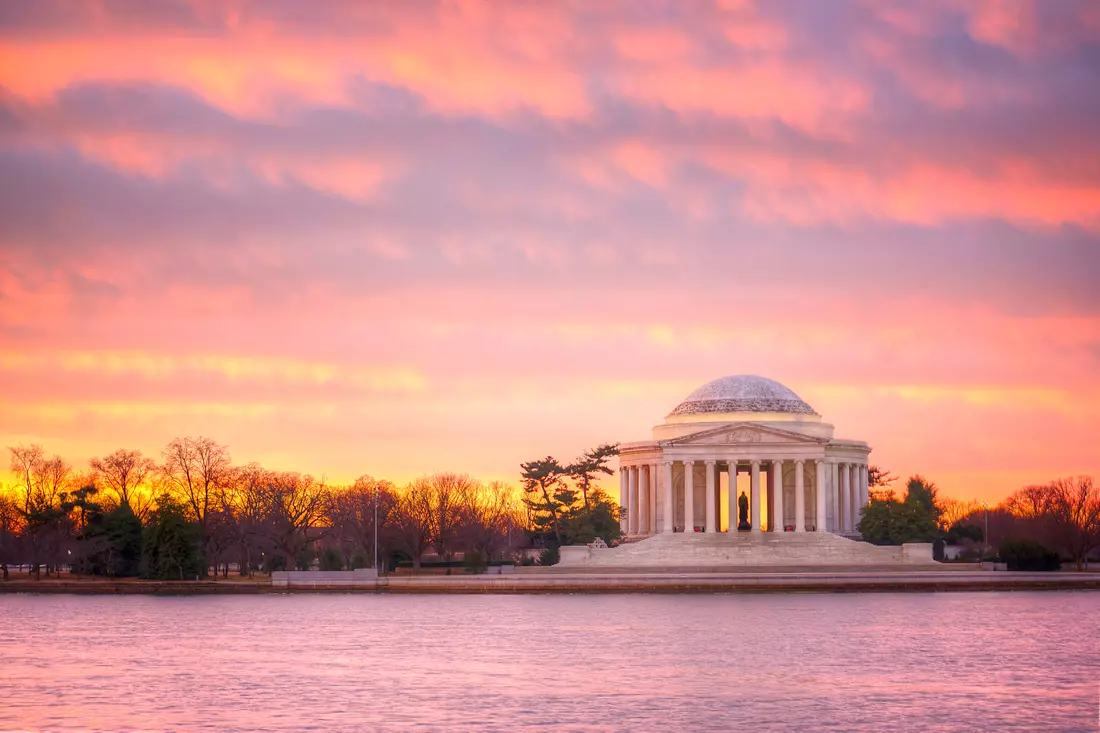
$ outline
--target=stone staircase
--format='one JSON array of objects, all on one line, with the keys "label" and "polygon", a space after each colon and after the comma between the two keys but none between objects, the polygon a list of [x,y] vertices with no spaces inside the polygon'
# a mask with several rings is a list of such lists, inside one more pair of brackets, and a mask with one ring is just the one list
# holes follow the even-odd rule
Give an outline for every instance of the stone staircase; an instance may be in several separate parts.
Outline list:
[{"label": "stone staircase", "polygon": [[659,534],[611,548],[562,547],[560,567],[622,568],[684,568],[731,569],[765,566],[799,567],[804,566],[877,566],[936,567],[941,565],[931,559],[931,545],[920,544],[897,547],[878,546],[826,532],[786,533],[736,533],[677,533]]}]

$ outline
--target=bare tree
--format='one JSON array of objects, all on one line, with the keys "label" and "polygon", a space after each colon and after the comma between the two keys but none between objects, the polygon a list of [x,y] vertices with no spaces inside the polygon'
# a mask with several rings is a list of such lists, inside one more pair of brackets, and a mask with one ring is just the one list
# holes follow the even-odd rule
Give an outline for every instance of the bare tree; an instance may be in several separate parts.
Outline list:
[{"label": "bare tree", "polygon": [[432,498],[432,491],[429,478],[423,477],[412,481],[400,492],[394,513],[393,530],[398,543],[411,557],[414,569],[420,569],[423,554],[431,542],[433,521]]},{"label": "bare tree", "polygon": [[46,459],[42,445],[33,444],[28,447],[20,446],[9,446],[11,471],[16,474],[21,484],[17,485],[22,494],[22,510],[24,514],[30,511],[37,492],[36,476],[39,472],[41,463]]},{"label": "bare tree", "polygon": [[333,492],[328,512],[330,521],[340,543],[345,548],[345,555],[353,555],[357,550],[371,559],[372,567],[378,567],[378,558],[374,557],[375,516],[377,508],[380,555],[384,556],[393,539],[392,524],[398,501],[397,491],[391,482],[364,475],[358,478],[353,485]]},{"label": "bare tree", "polygon": [[942,511],[940,519],[942,528],[949,529],[955,525],[971,517],[982,509],[982,504],[976,500],[964,501],[951,498],[946,498],[939,501]]},{"label": "bare tree", "polygon": [[141,519],[148,514],[150,492],[144,497],[138,497],[138,493],[145,484],[147,479],[156,470],[156,464],[152,459],[145,457],[137,450],[120,449],[102,458],[93,458],[89,464],[94,471],[99,482],[104,487],[113,491],[119,504],[127,506]]},{"label": "bare tree", "polygon": [[1003,505],[1013,520],[1011,531],[1013,535],[1032,539],[1053,549],[1057,548],[1063,555],[1072,559],[1079,569],[1091,551],[1100,545],[1100,489],[1090,476],[1079,476],[1074,478],[1059,479],[1043,485],[1032,485],[1018,491],[1006,499]]},{"label": "bare tree", "polygon": [[452,473],[439,473],[428,478],[428,497],[430,512],[430,541],[437,555],[444,561],[449,561],[454,555],[463,518],[463,509],[470,505],[472,496],[480,489],[479,483],[467,475]]},{"label": "bare tree", "polygon": [[267,509],[274,543],[285,559],[287,568],[292,568],[297,555],[324,534],[318,530],[325,516],[329,492],[323,481],[318,482],[312,476],[291,472],[270,474],[265,488]]},{"label": "bare tree", "polygon": [[218,491],[225,486],[230,475],[231,466],[228,448],[206,437],[193,438],[188,437],[171,441],[163,452],[165,462],[161,470],[170,485],[185,503],[204,532],[208,513],[218,505]]},{"label": "bare tree", "polygon": [[1054,526],[1061,540],[1062,548],[1075,563],[1078,570],[1082,569],[1084,560],[1092,550],[1100,545],[1100,489],[1089,476],[1080,476],[1073,478],[1057,479],[1049,485],[1049,507]]},{"label": "bare tree", "polygon": [[237,558],[242,574],[251,577],[253,568],[263,554],[263,530],[268,511],[266,488],[270,481],[271,473],[257,463],[253,462],[245,466],[235,468],[230,479],[230,488],[220,493],[221,509],[226,518],[226,524],[237,551]]},{"label": "bare tree", "polygon": [[519,509],[515,489],[502,482],[493,482],[486,486],[479,486],[467,495],[467,503],[463,510],[464,522],[463,530],[464,544],[467,549],[480,553],[488,560],[509,547],[514,536],[518,540],[523,524],[523,516]]},{"label": "bare tree", "polygon": [[0,570],[3,580],[9,579],[9,562],[13,557],[16,551],[17,542],[22,526],[21,514],[18,509],[18,503],[14,492],[0,486]]},{"label": "bare tree", "polygon": [[1042,518],[1049,514],[1052,496],[1049,485],[1032,485],[1018,491],[1007,498],[1004,503],[1004,507],[1017,517],[1027,519],[1037,519]]},{"label": "bare tree", "polygon": [[54,506],[62,500],[62,496],[68,489],[73,472],[72,465],[56,454],[53,458],[42,460],[39,465],[36,480],[38,495],[37,500],[44,506]]},{"label": "bare tree", "polygon": [[230,456],[227,447],[209,438],[202,437],[194,438],[188,437],[171,441],[163,452],[164,462],[162,473],[173,492],[179,496],[199,526],[204,554],[211,559],[222,549],[213,528],[213,515],[219,512],[222,503],[220,494],[226,486],[232,474]]},{"label": "bare tree", "polygon": [[61,564],[63,550],[72,530],[67,511],[62,506],[72,473],[72,466],[59,456],[47,459],[41,446],[33,445],[28,447],[9,447],[11,469],[21,482],[17,487],[21,495],[16,505],[22,520],[22,539],[36,578],[41,578],[41,565],[45,562],[47,575]]}]

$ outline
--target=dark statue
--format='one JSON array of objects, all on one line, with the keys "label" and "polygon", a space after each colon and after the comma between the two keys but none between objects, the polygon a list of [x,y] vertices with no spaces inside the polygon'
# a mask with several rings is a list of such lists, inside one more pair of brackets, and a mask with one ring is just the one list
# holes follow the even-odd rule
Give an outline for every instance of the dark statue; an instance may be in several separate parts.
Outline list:
[{"label": "dark statue", "polygon": [[737,527],[738,531],[746,531],[752,529],[748,520],[749,504],[749,500],[744,491],[742,491],[738,499],[738,513],[739,521]]}]

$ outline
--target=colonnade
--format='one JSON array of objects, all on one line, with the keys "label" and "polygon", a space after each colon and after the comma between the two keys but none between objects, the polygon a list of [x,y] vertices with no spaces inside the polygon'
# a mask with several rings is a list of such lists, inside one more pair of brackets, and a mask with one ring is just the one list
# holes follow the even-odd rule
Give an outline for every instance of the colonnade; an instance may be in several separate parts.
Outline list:
[{"label": "colonnade", "polygon": [[[856,531],[861,509],[868,501],[868,467],[865,463],[804,458],[759,460],[706,458],[700,461],[705,464],[704,515],[698,519],[694,516],[696,494],[694,465],[696,460],[667,460],[625,464],[620,467],[620,499],[622,532],[629,535],[644,535],[688,530],[717,532],[720,524],[720,484],[717,476],[721,463],[730,467],[729,496],[729,531],[737,531],[737,475],[746,468],[750,476],[749,517],[751,532],[762,533],[761,512],[762,501],[768,506],[769,532],[780,531],[779,517],[786,518],[783,475],[787,463],[793,466],[794,521],[783,526],[787,531],[804,532],[811,530],[850,533]],[[675,526],[674,463],[683,465],[683,525]],[[808,488],[806,475],[813,470],[813,512],[807,512]],[[761,485],[762,471],[766,471],[767,485]]]}]

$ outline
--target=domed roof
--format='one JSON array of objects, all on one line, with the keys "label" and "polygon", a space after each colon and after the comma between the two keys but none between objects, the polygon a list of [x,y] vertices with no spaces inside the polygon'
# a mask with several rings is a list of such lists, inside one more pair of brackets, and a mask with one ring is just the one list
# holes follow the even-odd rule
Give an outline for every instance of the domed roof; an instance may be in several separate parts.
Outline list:
[{"label": "domed roof", "polygon": [[731,375],[714,380],[697,389],[675,408],[669,416],[715,413],[759,412],[768,413],[786,413],[816,415],[815,411],[794,392],[779,382],[755,375]]}]

